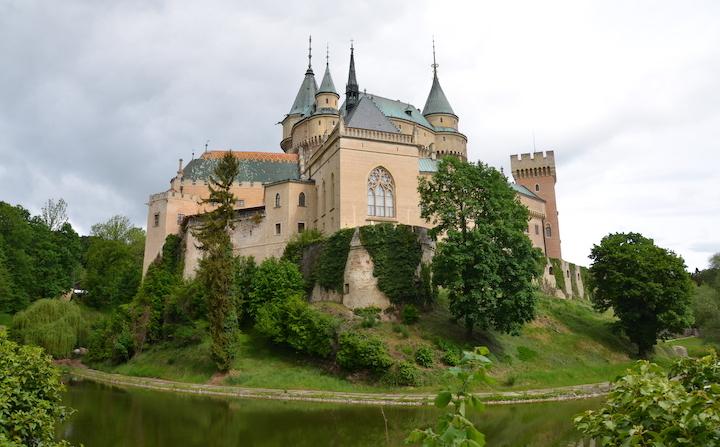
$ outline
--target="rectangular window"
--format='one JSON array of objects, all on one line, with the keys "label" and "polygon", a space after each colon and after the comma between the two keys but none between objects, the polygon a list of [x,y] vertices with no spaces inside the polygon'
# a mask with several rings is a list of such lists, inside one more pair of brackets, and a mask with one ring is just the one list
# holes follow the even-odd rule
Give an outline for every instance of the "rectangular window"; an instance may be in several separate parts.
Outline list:
[{"label": "rectangular window", "polygon": [[535,227],[535,234],[538,235],[539,235],[539,225],[536,224]]},{"label": "rectangular window", "polygon": [[275,226],[275,233],[276,235],[280,235],[281,233],[281,225],[280,223],[276,223]]},{"label": "rectangular window", "polygon": [[181,225],[184,219],[185,215],[181,213],[178,213],[177,218],[177,224],[180,225]]},{"label": "rectangular window", "polygon": [[245,201],[242,199],[238,199],[240,200],[236,200],[236,207],[241,208],[245,206]]},{"label": "rectangular window", "polygon": [[159,221],[160,215],[159,213],[155,213],[154,216],[153,226],[156,227],[160,226],[159,225]]},{"label": "rectangular window", "polygon": [[298,222],[297,227],[297,229],[298,233],[302,233],[305,229],[305,223],[303,222]]}]

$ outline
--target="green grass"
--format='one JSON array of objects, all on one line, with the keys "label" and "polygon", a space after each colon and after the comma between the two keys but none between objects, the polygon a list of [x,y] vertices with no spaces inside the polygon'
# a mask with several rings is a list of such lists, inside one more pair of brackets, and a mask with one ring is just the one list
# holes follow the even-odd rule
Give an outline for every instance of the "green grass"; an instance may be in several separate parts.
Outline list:
[{"label": "green grass", "polygon": [[[446,382],[445,366],[441,360],[444,354],[438,347],[440,340],[444,345],[466,348],[483,345],[490,349],[493,366],[490,373],[494,383],[482,389],[503,391],[555,387],[612,381],[636,361],[629,355],[633,350],[631,343],[612,326],[616,319],[609,313],[600,314],[584,302],[539,296],[537,318],[525,326],[517,336],[491,332],[478,332],[469,340],[463,327],[451,321],[447,307],[441,303],[431,312],[422,314],[419,323],[412,325],[402,325],[403,331],[398,330],[398,323],[383,322],[372,328],[361,328],[359,318],[346,324],[350,330],[379,336],[387,343],[390,353],[396,361],[414,361],[414,354],[420,345],[432,348],[434,360],[433,368],[419,368],[424,385],[413,388],[394,389],[361,375],[347,376],[329,361],[310,358],[271,344],[251,330],[242,332],[236,343],[236,356],[229,375],[214,378],[215,369],[209,354],[210,342],[207,336],[201,344],[180,349],[169,345],[156,346],[138,355],[126,364],[100,369],[133,376],[143,376],[198,383],[208,382],[251,387],[373,392],[396,391],[433,392]],[[684,339],[658,345],[653,361],[668,366],[672,358],[671,344],[684,344],[693,355],[709,348],[700,339]]]},{"label": "green grass", "polygon": [[720,346],[712,342],[704,340],[698,337],[686,337],[667,341],[663,343],[659,344],[659,348],[666,347],[679,346],[683,346],[687,349],[689,357],[701,357],[708,354],[713,350],[720,351]]}]

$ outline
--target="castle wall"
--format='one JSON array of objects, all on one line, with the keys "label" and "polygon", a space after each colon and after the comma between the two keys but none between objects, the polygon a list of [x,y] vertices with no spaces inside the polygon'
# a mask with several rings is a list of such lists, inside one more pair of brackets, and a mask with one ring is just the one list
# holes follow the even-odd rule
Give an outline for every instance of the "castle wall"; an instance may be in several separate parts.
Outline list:
[{"label": "castle wall", "polygon": [[540,248],[544,255],[546,250],[545,245],[543,232],[545,215],[545,203],[540,200],[534,199],[523,194],[517,194],[521,203],[528,208],[530,215],[526,232],[534,247]]},{"label": "castle wall", "polygon": [[[544,270],[543,275],[540,279],[540,288],[546,294],[560,298],[587,299],[585,291],[585,287],[580,270],[580,266],[578,266],[563,260],[559,260],[562,274],[564,278],[564,288],[559,288],[555,274],[554,267],[551,262],[547,263]],[[577,286],[573,289],[573,280]]]}]

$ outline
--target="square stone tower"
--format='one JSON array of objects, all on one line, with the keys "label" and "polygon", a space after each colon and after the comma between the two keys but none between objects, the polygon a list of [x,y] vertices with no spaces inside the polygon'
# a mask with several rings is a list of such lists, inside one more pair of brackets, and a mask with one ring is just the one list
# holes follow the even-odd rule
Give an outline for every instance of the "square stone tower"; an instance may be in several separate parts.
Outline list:
[{"label": "square stone tower", "polygon": [[511,156],[511,170],[515,182],[527,188],[546,202],[546,215],[543,225],[543,232],[547,257],[562,259],[558,212],[555,193],[556,173],[555,159],[553,150],[544,152],[527,153]]}]

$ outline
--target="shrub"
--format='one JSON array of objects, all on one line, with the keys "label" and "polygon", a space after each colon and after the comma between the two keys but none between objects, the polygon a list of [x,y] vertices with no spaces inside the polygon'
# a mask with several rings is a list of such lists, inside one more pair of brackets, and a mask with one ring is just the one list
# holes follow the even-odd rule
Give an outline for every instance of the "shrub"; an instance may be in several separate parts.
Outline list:
[{"label": "shrub", "polygon": [[294,263],[300,266],[303,257],[303,253],[306,247],[324,240],[322,233],[316,229],[309,229],[296,234],[288,242],[283,252],[282,259],[284,259]]},{"label": "shrub", "polygon": [[55,442],[55,423],[65,419],[70,412],[61,405],[63,386],[60,379],[60,372],[53,366],[49,357],[39,348],[19,345],[7,339],[5,332],[0,330],[0,403],[0,445],[10,447],[32,446],[55,447],[71,445],[65,441]]},{"label": "shrub", "polygon": [[384,374],[383,381],[388,384],[395,386],[418,386],[420,383],[420,372],[414,364],[410,362],[405,361],[403,362],[396,363]]},{"label": "shrub", "polygon": [[447,351],[443,353],[442,359],[443,363],[444,363],[449,366],[456,366],[460,363],[461,359],[460,353],[455,351]]},{"label": "shrub", "polygon": [[132,322],[129,310],[127,305],[120,306],[108,317],[103,318],[94,325],[89,337],[87,360],[91,362],[107,362],[113,364],[123,363],[130,359],[135,353],[135,342],[132,330]]},{"label": "shrub", "polygon": [[383,341],[377,337],[353,332],[345,332],[340,335],[339,340],[339,348],[336,357],[337,363],[342,367],[348,370],[353,371],[364,369],[368,369],[377,372],[381,372],[388,369],[393,362],[388,353],[387,347]]},{"label": "shrub", "polygon": [[432,367],[434,362],[433,357],[433,352],[431,348],[427,346],[422,346],[417,349],[415,356],[415,362],[419,365],[427,368]]},{"label": "shrub", "polygon": [[42,347],[51,355],[56,358],[68,358],[74,348],[87,342],[89,330],[89,324],[83,316],[80,308],[77,304],[56,299],[43,299],[35,302],[25,310],[17,313],[13,318],[11,325],[10,332],[14,340],[24,344],[32,344]]},{"label": "shrub", "polygon": [[359,308],[354,310],[354,314],[362,318],[361,327],[366,328],[371,328],[376,326],[379,322],[379,315],[381,311],[378,307],[370,306],[371,307]]},{"label": "shrub", "polygon": [[276,343],[288,345],[297,351],[322,357],[328,357],[333,351],[337,321],[330,316],[315,309],[306,303],[299,295],[295,295],[282,302],[275,301],[266,303],[258,310],[256,320],[256,329]]},{"label": "shrub", "polygon": [[247,309],[249,315],[252,319],[256,318],[257,311],[266,303],[271,302],[282,302],[294,295],[302,295],[304,292],[304,285],[302,276],[296,265],[289,261],[275,258],[268,258],[259,265],[253,276],[250,286],[249,301]]},{"label": "shrub", "polygon": [[394,332],[395,332],[399,334],[404,338],[408,338],[409,336],[409,332],[408,327],[402,324],[393,324],[392,328]]},{"label": "shrub", "polygon": [[616,380],[604,406],[598,410],[585,412],[574,419],[575,427],[586,436],[601,439],[601,445],[682,445],[703,446],[718,445],[720,441],[720,388],[717,383],[720,376],[717,356],[713,354],[704,358],[683,360],[675,364],[668,374],[656,365],[642,360],[626,375]]},{"label": "shrub", "polygon": [[408,304],[403,307],[402,316],[403,322],[406,324],[412,324],[416,323],[419,319],[419,312],[416,306]]},{"label": "shrub", "polygon": [[449,366],[455,366],[459,365],[462,357],[462,349],[456,345],[446,340],[442,339],[437,339],[436,342],[437,348],[444,352],[441,358],[442,362]]}]

